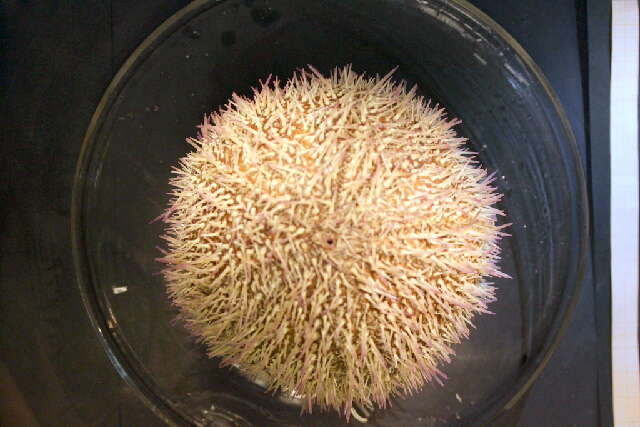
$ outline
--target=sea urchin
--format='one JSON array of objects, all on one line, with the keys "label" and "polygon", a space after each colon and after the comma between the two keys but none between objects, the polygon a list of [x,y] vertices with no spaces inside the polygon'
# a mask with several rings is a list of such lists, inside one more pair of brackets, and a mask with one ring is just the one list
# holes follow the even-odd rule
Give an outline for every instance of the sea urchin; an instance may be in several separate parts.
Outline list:
[{"label": "sea urchin", "polygon": [[267,378],[271,390],[281,389],[304,397],[307,411],[314,404],[341,410],[348,417],[353,404],[385,406],[391,395],[410,393],[428,381],[445,377],[437,366],[453,354],[452,345],[467,337],[474,313],[487,311],[487,304],[494,299],[494,288],[483,280],[483,276],[502,276],[497,267],[501,232],[495,218],[503,213],[491,206],[501,198],[491,185],[492,179],[464,147],[465,139],[457,136],[443,110],[432,105],[390,77],[364,77],[346,67],[325,77],[310,66],[282,85],[277,81],[263,83],[251,100],[234,95],[228,105],[205,119],[198,138],[189,140],[195,149],[174,170],[172,201],[162,218],[167,224],[164,274],[170,295],[190,330],[206,345],[210,357],[221,357],[224,363],[238,365],[246,374]]}]

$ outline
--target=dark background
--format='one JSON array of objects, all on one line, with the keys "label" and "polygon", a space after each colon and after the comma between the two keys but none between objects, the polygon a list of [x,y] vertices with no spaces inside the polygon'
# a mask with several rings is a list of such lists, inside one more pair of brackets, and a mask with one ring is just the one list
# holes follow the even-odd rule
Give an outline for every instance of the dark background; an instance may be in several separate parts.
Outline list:
[{"label": "dark background", "polygon": [[[0,329],[0,426],[27,425],[30,420],[46,426],[153,426],[162,424],[137,400],[111,366],[91,328],[77,292],[71,264],[69,225],[71,186],[78,151],[93,111],[113,75],[131,52],[158,25],[188,2],[183,0],[42,1],[8,0],[0,3],[2,138],[0,153]],[[518,40],[542,69],[561,100],[577,138],[589,180],[593,229],[591,255],[579,301],[570,327],[549,364],[526,397],[494,424],[498,426],[584,426],[611,425],[609,270],[609,146],[608,135],[610,2],[605,0],[474,0],[470,1],[491,16]]]}]

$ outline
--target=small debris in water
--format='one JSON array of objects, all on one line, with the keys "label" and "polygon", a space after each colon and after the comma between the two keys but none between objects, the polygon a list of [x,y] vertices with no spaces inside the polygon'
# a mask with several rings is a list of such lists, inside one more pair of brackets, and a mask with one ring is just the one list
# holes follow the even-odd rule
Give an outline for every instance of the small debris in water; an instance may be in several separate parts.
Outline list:
[{"label": "small debris in water", "polygon": [[128,287],[126,286],[114,286],[112,289],[113,293],[117,295],[120,294],[125,293],[128,291]]},{"label": "small debris in water", "polygon": [[200,38],[201,34],[198,30],[191,27],[186,27],[183,31],[184,34],[188,37],[195,40]]},{"label": "small debris in water", "polygon": [[462,399],[458,393],[456,393],[456,396],[455,394],[457,401],[458,399],[458,402],[462,403]]}]

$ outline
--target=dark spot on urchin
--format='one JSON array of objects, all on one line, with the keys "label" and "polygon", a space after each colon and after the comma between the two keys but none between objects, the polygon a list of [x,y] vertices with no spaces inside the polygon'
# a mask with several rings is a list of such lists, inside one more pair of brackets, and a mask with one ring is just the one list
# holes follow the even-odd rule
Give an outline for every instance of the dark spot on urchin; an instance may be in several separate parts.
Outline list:
[{"label": "dark spot on urchin", "polygon": [[527,354],[523,354],[521,358],[520,363],[521,365],[525,365],[528,360],[528,356]]},{"label": "dark spot on urchin", "polygon": [[251,16],[254,21],[259,25],[263,27],[267,27],[275,22],[280,19],[280,13],[277,11],[269,7],[265,7],[263,8],[255,8],[251,10]]},{"label": "dark spot on urchin", "polygon": [[336,236],[329,235],[324,237],[324,244],[326,244],[328,248],[336,248],[337,243],[337,239]]},{"label": "dark spot on urchin", "polygon": [[236,43],[236,35],[234,31],[226,31],[221,34],[221,43],[225,46],[230,46]]},{"label": "dark spot on urchin", "polygon": [[195,39],[199,39],[201,35],[200,31],[190,26],[186,26],[182,31],[183,34],[188,37],[195,40]]}]

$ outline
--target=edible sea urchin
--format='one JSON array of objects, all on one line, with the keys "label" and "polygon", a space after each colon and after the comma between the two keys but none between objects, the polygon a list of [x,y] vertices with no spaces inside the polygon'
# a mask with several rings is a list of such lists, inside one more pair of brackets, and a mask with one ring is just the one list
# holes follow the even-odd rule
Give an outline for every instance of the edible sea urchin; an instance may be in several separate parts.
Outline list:
[{"label": "edible sea urchin", "polygon": [[487,312],[487,304],[494,299],[493,287],[483,281],[483,276],[502,276],[495,265],[499,257],[498,239],[503,235],[495,217],[503,213],[491,206],[501,198],[490,185],[493,180],[464,149],[465,140],[457,136],[443,110],[431,106],[402,83],[394,83],[389,75],[370,79],[345,68],[325,77],[311,67],[296,74],[283,88],[278,81],[263,83],[251,100],[234,95],[227,106],[204,120],[199,137],[189,141],[196,149],[180,160],[180,166],[174,170],[172,200],[162,219],[168,224],[164,274],[172,301],[178,306],[189,329],[207,346],[209,355],[240,367],[246,374],[268,379],[268,387],[303,396],[310,411],[312,403],[341,410],[348,416],[353,404],[385,406],[390,395],[412,392],[430,380],[445,377],[437,366],[453,354],[451,346],[467,336],[474,312]]}]

